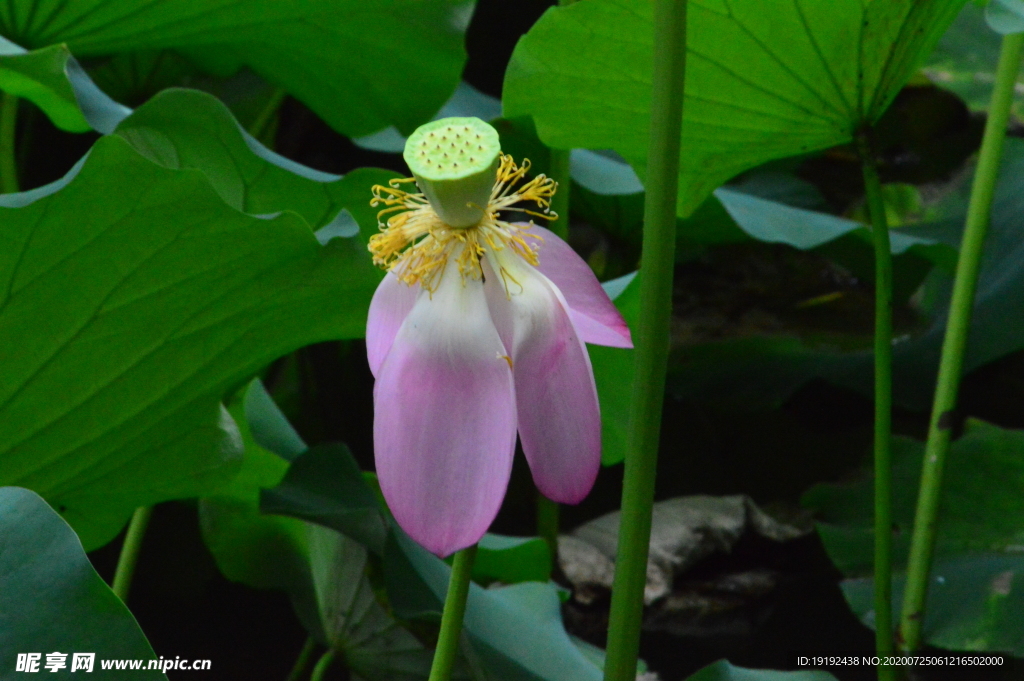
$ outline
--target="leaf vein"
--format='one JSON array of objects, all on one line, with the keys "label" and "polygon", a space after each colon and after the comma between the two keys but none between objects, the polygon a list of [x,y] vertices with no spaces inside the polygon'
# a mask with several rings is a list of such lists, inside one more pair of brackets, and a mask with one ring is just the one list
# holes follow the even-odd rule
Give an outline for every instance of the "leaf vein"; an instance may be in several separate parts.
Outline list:
[{"label": "leaf vein", "polygon": [[[133,274],[153,258],[160,254],[165,248],[179,240],[184,232],[179,232],[173,239],[143,258],[115,284],[104,295],[92,312],[72,335],[58,345],[52,353],[31,373],[22,382],[0,405],[1,414],[23,391],[42,372],[70,345],[79,338],[84,331],[91,325],[113,295],[117,292],[127,276]],[[96,236],[83,246],[93,242],[118,223],[113,223],[98,232]]]},{"label": "leaf vein", "polygon": [[736,71],[725,64],[703,53],[691,48],[690,52],[716,66],[740,82],[763,94],[789,105],[804,112],[812,117],[821,118],[821,114],[810,109],[805,105],[790,99],[761,85],[742,76]]}]

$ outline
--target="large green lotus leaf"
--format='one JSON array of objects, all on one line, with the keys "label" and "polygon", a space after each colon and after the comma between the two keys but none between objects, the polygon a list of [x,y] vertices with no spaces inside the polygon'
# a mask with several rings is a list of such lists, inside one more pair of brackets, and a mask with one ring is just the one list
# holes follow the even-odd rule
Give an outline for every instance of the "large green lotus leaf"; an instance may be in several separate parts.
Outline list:
[{"label": "large green lotus leaf", "polygon": [[336,239],[321,248],[305,222],[291,212],[271,218],[251,217],[226,206],[200,171],[163,169],[140,156],[119,137],[106,137],[97,143],[79,172],[63,189],[18,209],[2,208],[4,228],[0,255],[0,364],[7,367],[0,377],[0,481],[36,490],[61,511],[91,549],[112,538],[134,506],[203,493],[238,467],[238,430],[217,404],[223,395],[276,357],[318,340],[362,336],[368,302],[378,279],[357,239]]},{"label": "large green lotus leaf", "polygon": [[[155,162],[173,169],[194,168],[204,172],[224,200],[237,209],[260,215],[285,210],[297,212],[314,227],[320,227],[316,237],[323,243],[336,236],[351,236],[357,233],[375,233],[377,228],[376,212],[366,199],[373,184],[381,184],[398,175],[390,171],[371,168],[356,169],[344,177],[321,172],[289,160],[268,149],[241,129],[229,110],[216,98],[199,90],[171,89],[161,93],[134,112],[115,103],[100,92],[79,67],[73,72],[71,82],[79,101],[89,101],[86,114],[100,132],[117,132],[140,153]],[[5,203],[14,207],[27,204],[19,197],[34,198],[56,191],[74,176],[80,168],[77,164],[66,178],[38,190],[4,197]],[[93,119],[97,112],[102,115],[99,121]]]},{"label": "large green lotus leaf", "polygon": [[[600,401],[602,424],[602,465],[613,465],[624,460],[627,443],[629,423],[632,413],[632,385],[634,373],[634,351],[628,349],[589,345],[588,348]],[[604,284],[605,289],[618,308],[630,328],[634,329],[639,316],[639,284],[634,274]]]},{"label": "large green lotus leaf", "polygon": [[332,528],[361,542],[377,554],[383,553],[387,526],[380,511],[377,498],[364,480],[355,460],[343,443],[314,446],[293,461],[286,475],[276,487],[262,491],[260,507],[263,512],[292,516]]},{"label": "large green lotus leaf", "polygon": [[[698,396],[709,403],[724,408],[761,410],[779,407],[800,387],[816,377],[827,377],[839,382],[843,379],[855,380],[856,371],[871,371],[871,354],[865,350],[845,352],[839,347],[811,346],[794,334],[778,336],[753,336],[705,342],[676,349],[670,357],[668,387],[676,395],[690,399]],[[861,339],[863,346],[868,339]]]},{"label": "large green lotus leaf", "polygon": [[279,110],[286,93],[249,69],[240,66],[223,77],[212,75],[199,64],[177,49],[141,49],[87,60],[85,66],[92,81],[113,99],[131,106],[140,106],[163,90],[173,88],[195,88],[214,95],[229,107],[241,125],[263,142],[268,143],[275,139],[279,121]]},{"label": "large green lotus leaf", "polygon": [[70,132],[84,132],[92,129],[80,110],[66,70],[68,61],[72,59],[70,51],[63,45],[55,45],[30,52],[25,51],[0,36],[0,90],[31,101],[46,113],[57,127]]},{"label": "large green lotus leaf", "polygon": [[[101,91],[75,62],[69,62],[70,83],[88,121],[97,131],[108,134],[116,131],[141,154],[152,161],[172,169],[193,168],[204,172],[224,200],[233,207],[260,215],[285,210],[297,212],[313,226],[318,227],[317,238],[323,243],[336,236],[352,236],[358,232],[368,234],[377,232],[376,210],[368,204],[369,188],[399,175],[393,172],[371,168],[356,169],[343,178],[307,167],[276,154],[242,130],[224,104],[210,95],[196,90],[172,89],[162,93],[135,112],[114,102]],[[84,157],[60,180],[30,191],[0,196],[0,205],[18,208],[59,190],[76,176],[84,162]]]},{"label": "large green lotus leaf", "polygon": [[255,215],[263,215],[286,210],[297,212],[315,229],[329,225],[346,206],[361,220],[376,229],[375,211],[369,206],[371,185],[385,183],[396,174],[389,171],[374,169],[358,169],[343,178],[314,170],[288,160],[266,149],[242,130],[226,106],[210,94],[191,89],[169,89],[160,93],[133,112],[119,124],[115,132],[151,161],[171,169],[194,168],[202,171],[225,202],[238,210]]},{"label": "large green lotus leaf", "polygon": [[[756,240],[768,243],[783,243],[801,250],[813,249],[849,234],[855,234],[870,243],[870,231],[861,223],[834,215],[791,206],[775,201],[723,187],[714,192],[714,197],[719,200],[729,215],[743,231]],[[892,230],[890,237],[892,254],[901,254],[915,246],[934,246],[939,243],[933,238],[915,234],[911,231]],[[955,258],[948,246],[943,249],[947,258]]]},{"label": "large green lotus leaf", "polygon": [[[576,646],[563,627],[557,591],[552,583],[525,582],[497,589],[485,589],[471,582],[463,626],[468,642],[462,649],[476,677],[505,681],[560,681],[567,678],[583,681],[602,679],[601,669]],[[414,617],[430,613],[440,613],[447,590],[451,569],[444,562],[415,543],[396,527],[389,535],[385,550],[385,580],[390,602],[399,616]]]},{"label": "large green lotus leaf", "polygon": [[835,677],[828,672],[817,670],[795,671],[783,671],[741,668],[734,666],[726,660],[721,660],[704,668],[688,677],[686,681],[835,681]]},{"label": "large green lotus leaf", "polygon": [[340,132],[352,136],[374,132],[393,124],[407,134],[441,107],[458,84],[465,57],[463,37],[474,7],[470,0],[311,0],[297,4],[272,0],[178,0],[154,3],[148,0],[13,0],[0,7],[0,34],[26,47],[39,48],[63,42],[79,57],[101,56],[142,49],[182,48],[193,58],[227,70],[245,64],[300,99]]},{"label": "large green lotus leaf", "polygon": [[[956,93],[974,110],[987,110],[990,102],[1002,37],[988,26],[985,18],[986,10],[976,3],[970,2],[965,5],[957,18],[939,41],[923,67],[924,74],[937,85]],[[1024,112],[1024,89],[1018,87],[1014,93],[1013,112],[1019,116]],[[1018,84],[1022,83],[1023,76],[1018,74]]]},{"label": "large green lotus leaf", "polygon": [[[677,259],[685,259],[694,245],[711,245],[740,242],[749,238],[769,243],[784,243],[800,250],[814,249],[851,234],[870,245],[870,232],[863,223],[817,210],[824,207],[824,200],[813,186],[792,176],[779,173],[755,173],[739,185],[719,187],[688,218],[677,220]],[[626,163],[586,150],[574,150],[573,210],[589,222],[612,235],[636,246],[640,244],[644,193],[627,180],[632,170]],[[900,255],[911,249],[936,262],[955,264],[956,254],[952,248],[913,231],[893,229],[891,233],[891,251]],[[792,203],[812,204],[814,209]]]},{"label": "large green lotus leaf", "polygon": [[1001,34],[1010,34],[1024,32],[1024,3],[1020,0],[993,0],[985,6],[986,21],[991,29]]},{"label": "large green lotus leaf", "polygon": [[[151,660],[157,657],[130,612],[94,570],[75,533],[45,501],[31,491],[15,487],[2,487],[0,491],[0,589],[0,659],[3,665],[2,677],[6,679],[23,676],[15,672],[18,653],[40,653],[37,671],[53,678],[74,678],[89,672],[88,678],[125,678],[125,671],[103,671],[100,660],[119,659]],[[95,653],[93,668],[88,672],[80,669],[72,673],[73,653]],[[65,668],[52,672],[44,667],[48,653],[65,653]],[[166,675],[156,670],[133,671],[132,679],[166,679]]]},{"label": "large green lotus leaf", "polygon": [[102,133],[108,133],[131,111],[113,100],[95,85],[65,45],[53,45],[30,52],[0,35],[0,90],[28,99],[40,107],[57,127],[72,132],[82,132],[94,129]]},{"label": "large green lotus leaf", "polygon": [[[369,681],[423,681],[429,676],[433,654],[407,630],[400,626],[378,601],[373,587],[366,575],[368,552],[366,547],[338,532],[318,525],[309,525],[309,559],[321,620],[328,643],[338,651],[354,678]],[[467,678],[461,672],[456,678]]]},{"label": "large green lotus leaf", "polygon": [[[1024,347],[1024,235],[1020,228],[1020,216],[1024,208],[1024,141],[1010,138],[1006,140],[989,230],[985,245],[975,300],[964,368],[967,372]],[[943,272],[934,272],[926,286],[924,298],[936,301],[928,311],[933,322],[926,332],[915,339],[894,345],[894,377],[898,402],[913,408],[925,408],[930,404],[948,309],[952,279]],[[963,222],[962,213],[944,221],[914,228],[916,234],[959,248]],[[843,382],[853,387],[869,391],[866,375],[847,376]]]},{"label": "large green lotus leaf", "polygon": [[[979,553],[937,559],[932,568],[925,613],[924,638],[930,645],[953,650],[1004,653],[1020,656],[1024,655],[1024,556],[993,553]],[[852,610],[871,628],[875,625],[872,581],[867,578],[846,580],[840,585]],[[893,610],[898,612],[905,587],[905,576],[899,575],[893,583]]]},{"label": "large green lotus leaf", "polygon": [[[287,475],[277,487],[262,492],[261,508],[265,512],[283,513],[325,526],[330,534],[324,550],[344,553],[364,561],[367,551],[382,554],[389,603],[400,618],[439,615],[446,591],[450,569],[443,561],[417,545],[394,525],[381,545],[377,530],[380,515],[376,506],[385,502],[376,496],[344,447],[315,447],[293,461]],[[576,679],[599,679],[600,671],[570,640],[562,625],[557,594],[552,584],[527,581],[515,586],[489,591],[472,585],[464,628],[474,642],[465,652],[476,677],[505,681],[562,679],[557,670]],[[507,537],[488,536],[481,542],[482,570],[487,578],[513,576],[528,579],[538,576],[537,562],[550,562],[549,556],[538,556],[537,545]],[[313,571],[326,569],[330,562],[312,559]],[[346,591],[352,603],[365,602],[365,597]],[[323,621],[326,636],[331,639],[331,617]],[[404,635],[396,635],[396,649],[404,649]],[[332,580],[320,580],[317,588],[321,593]],[[358,673],[374,680],[367,668],[359,668]],[[531,564],[516,566],[505,564],[526,559]],[[347,643],[338,643],[349,659]],[[413,665],[419,654],[409,653]],[[366,653],[372,657],[374,648],[372,644]],[[333,599],[320,597],[321,605]],[[546,670],[539,677],[536,670]]]},{"label": "large green lotus leaf", "polygon": [[[286,461],[293,461],[309,448],[281,411],[260,380],[255,379],[246,390],[244,398],[244,418],[251,432],[251,436],[255,444],[275,454]],[[282,477],[278,477],[274,484],[279,483]]]},{"label": "large green lotus leaf", "polygon": [[[418,681],[428,677],[432,655],[379,604],[366,574],[368,552],[363,545],[331,529],[286,516],[260,513],[259,505],[261,490],[279,484],[288,469],[288,459],[297,447],[306,448],[257,379],[253,381],[232,405],[231,412],[238,422],[245,445],[245,459],[240,474],[214,495],[200,500],[200,518],[204,539],[225,577],[258,588],[275,588],[287,591],[303,623],[318,639],[338,649],[355,678],[370,681]],[[352,484],[364,486],[360,472],[355,468]],[[260,445],[259,441],[270,443],[270,450]]]},{"label": "large green lotus leaf", "polygon": [[[671,359],[669,385],[678,394],[732,406],[763,408],[777,405],[815,376],[869,395],[872,389],[870,337],[852,335],[828,338],[799,335],[797,328],[774,335],[748,335],[676,346]],[[1019,218],[1024,208],[1024,192],[1020,189],[1024,172],[1024,141],[1007,138],[972,316],[972,327],[965,360],[967,372],[1024,347],[1024,241]],[[918,410],[927,409],[931,401],[948,309],[952,279],[942,266],[930,272],[918,297],[924,328],[901,337],[894,345],[894,399],[899,405]],[[944,263],[959,245],[967,199],[954,195],[942,211],[951,217],[938,222],[916,225],[900,231],[918,242],[910,249],[936,262]]]},{"label": "large green lotus leaf", "polygon": [[[262,489],[260,507],[264,513],[298,518],[333,529],[358,541],[378,555],[384,551],[386,528],[377,497],[367,484],[354,459],[344,445],[333,444],[313,447],[293,460],[285,476],[269,489]],[[551,556],[546,543],[537,537],[523,538],[487,534],[481,540],[473,572],[474,579],[485,582],[498,581],[509,583],[525,581],[547,581],[551,570]],[[250,388],[249,396],[259,396],[259,392]],[[250,419],[255,411],[249,408]],[[253,423],[254,433],[258,425]],[[275,431],[283,433],[278,426]]]},{"label": "large green lotus leaf", "polygon": [[[260,489],[276,486],[288,470],[288,460],[257,444],[248,414],[253,410],[262,412],[261,397],[267,395],[258,379],[254,379],[229,409],[239,429],[244,448],[244,458],[239,472],[230,482],[199,501],[199,517],[203,538],[225,577],[258,588],[278,588],[287,590],[296,598],[309,583],[309,570],[305,559],[307,547],[307,527],[302,521],[282,516],[261,514],[259,508]],[[309,598],[313,593],[308,591],[304,594]]]},{"label": "large green lotus leaf", "polygon": [[[951,445],[946,464],[936,547],[936,556],[951,557],[969,553],[984,553],[1019,550],[1024,544],[1024,528],[1019,520],[1024,514],[1024,431],[1006,430],[984,422],[972,420],[968,422],[965,434]],[[827,550],[839,568],[850,576],[870,572],[872,562],[873,486],[868,474],[854,484],[819,484],[803,495],[802,504],[817,511],[819,530]],[[893,515],[896,565],[905,564],[911,531],[924,451],[923,443],[898,436],[893,442]]]},{"label": "large green lotus leaf", "polygon": [[[825,3],[808,0],[693,0],[688,3],[688,47],[678,211],[687,217],[715,188],[738,173],[771,160],[849,142],[860,126],[876,121],[967,0],[841,0]],[[615,149],[643,176],[646,160],[653,54],[652,6],[650,0],[595,0],[549,9],[517,46],[503,84],[505,116],[533,115],[541,138],[554,148]]]},{"label": "large green lotus leaf", "polygon": [[[458,85],[450,98],[433,116],[433,120],[450,117],[476,117],[490,122],[501,114],[501,104],[499,100],[478,90],[463,80]],[[393,153],[403,153],[407,138],[392,126],[379,132],[351,140],[358,146],[372,150]],[[518,162],[522,157],[516,157]],[[505,153],[512,153],[505,149]]]},{"label": "large green lotus leaf", "polygon": [[[376,554],[383,553],[386,529],[378,498],[367,484],[354,459],[344,445],[334,444],[313,447],[294,459],[285,476],[261,492],[260,507],[264,513],[298,518],[333,529],[360,542]],[[477,560],[474,564],[473,576],[477,581],[513,583],[524,581],[548,581],[551,569],[551,555],[546,543],[537,537],[524,538],[487,534],[480,540]],[[250,388],[247,398],[247,412],[255,436],[259,430],[276,432],[271,437],[278,443],[274,451],[287,451],[292,448],[281,439],[288,433],[278,425],[271,429],[261,426],[252,417],[267,419],[273,411],[280,415],[275,405],[255,407],[262,399],[260,390]]]},{"label": "large green lotus leaf", "polygon": [[86,68],[91,79],[94,83],[115,100],[134,106],[143,103],[163,89],[185,86],[202,78],[202,71],[188,59],[174,50],[154,50],[142,49],[93,59],[86,62]]},{"label": "large green lotus leaf", "polygon": [[545,582],[550,578],[552,566],[551,552],[546,541],[538,537],[515,537],[492,534],[485,534],[479,542],[477,555],[474,561],[472,576],[474,580],[485,584],[496,581],[506,584],[512,584],[527,581]]}]

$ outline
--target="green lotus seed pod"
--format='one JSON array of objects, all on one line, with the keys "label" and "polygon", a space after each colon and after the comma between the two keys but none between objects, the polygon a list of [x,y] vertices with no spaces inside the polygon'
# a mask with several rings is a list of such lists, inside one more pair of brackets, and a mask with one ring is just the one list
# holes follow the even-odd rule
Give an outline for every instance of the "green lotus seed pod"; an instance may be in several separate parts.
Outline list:
[{"label": "green lotus seed pod", "polygon": [[420,127],[409,137],[404,150],[404,158],[422,191],[440,218],[452,228],[469,228],[479,223],[487,206],[500,162],[500,143],[497,131],[484,121],[473,117],[453,117],[430,122]]}]

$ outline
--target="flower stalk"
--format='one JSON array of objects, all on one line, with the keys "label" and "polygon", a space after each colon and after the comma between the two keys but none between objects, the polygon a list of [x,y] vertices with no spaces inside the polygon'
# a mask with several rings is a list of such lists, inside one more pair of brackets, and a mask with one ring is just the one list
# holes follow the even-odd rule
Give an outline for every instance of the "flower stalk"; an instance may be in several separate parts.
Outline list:
[{"label": "flower stalk", "polygon": [[637,331],[633,401],[634,406],[625,461],[620,529],[610,615],[607,655],[604,672],[605,681],[633,681],[636,676],[657,459],[669,344],[678,183],[686,50],[686,2],[682,0],[656,0],[654,4],[654,35],[653,76],[640,288],[640,315]]},{"label": "flower stalk", "polygon": [[[892,560],[892,470],[891,457],[892,367],[892,298],[893,268],[889,232],[880,182],[867,130],[858,137],[858,150],[861,160],[868,214],[871,225],[875,259],[874,398],[874,580],[874,595],[876,650],[878,657],[891,656],[894,648],[892,624],[891,568]],[[895,667],[878,666],[878,678],[882,681],[895,679]]]},{"label": "flower stalk", "polygon": [[976,169],[958,261],[930,422],[912,536],[906,587],[900,621],[900,648],[911,653],[920,647],[930,571],[934,555],[943,472],[949,446],[977,282],[1016,81],[1024,50],[1024,33],[1003,36],[995,83]]},{"label": "flower stalk", "polygon": [[558,542],[560,511],[560,507],[558,503],[551,500],[538,491],[537,496],[537,535],[547,543],[551,559],[552,571],[556,571],[558,564]]},{"label": "flower stalk", "polygon": [[311,636],[308,636],[298,656],[286,681],[301,681],[312,658],[316,645],[315,639]]},{"label": "flower stalk", "polygon": [[248,132],[256,139],[260,141],[269,148],[273,148],[273,133],[277,131],[275,118],[278,114],[279,110],[287,95],[287,91],[277,86],[271,93],[262,109],[248,127]]},{"label": "flower stalk", "polygon": [[138,558],[152,512],[152,507],[139,507],[133,513],[119,557],[112,585],[112,590],[122,601],[126,603]]},{"label": "flower stalk", "polygon": [[328,649],[318,660],[310,676],[310,681],[322,681],[325,677],[326,672],[331,666],[334,661],[336,654],[334,649]]},{"label": "flower stalk", "polygon": [[443,612],[439,636],[428,681],[449,681],[457,656],[461,631],[471,579],[472,569],[477,549],[476,544],[459,551],[455,555]]}]

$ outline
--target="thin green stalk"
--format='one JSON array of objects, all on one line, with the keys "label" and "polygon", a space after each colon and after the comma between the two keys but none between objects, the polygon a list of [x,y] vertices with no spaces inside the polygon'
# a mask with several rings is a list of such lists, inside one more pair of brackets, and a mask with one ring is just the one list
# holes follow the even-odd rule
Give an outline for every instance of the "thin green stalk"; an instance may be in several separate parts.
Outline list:
[{"label": "thin green stalk", "polygon": [[560,507],[558,503],[550,500],[538,491],[537,496],[537,534],[547,543],[551,556],[553,570],[557,565],[559,523]]},{"label": "thin green stalk", "polygon": [[0,193],[14,193],[19,191],[19,184],[15,150],[15,138],[18,104],[18,97],[9,93],[4,92],[0,102]]},{"label": "thin green stalk", "polygon": [[119,557],[112,585],[112,591],[126,604],[131,584],[141,547],[152,512],[152,507],[139,507],[133,513]]},{"label": "thin green stalk", "polygon": [[654,4],[654,61],[640,286],[640,317],[633,336],[636,341],[633,407],[624,471],[620,529],[610,615],[607,655],[604,672],[605,681],[634,681],[636,674],[657,460],[668,353],[675,240],[676,213],[686,50],[686,0],[656,0]]},{"label": "thin green stalk", "polygon": [[551,203],[551,208],[559,217],[547,226],[558,236],[568,241],[569,230],[570,187],[571,183],[570,172],[570,150],[551,149],[549,174],[558,184],[558,190],[552,198]]},{"label": "thin green stalk", "polygon": [[906,651],[916,651],[921,644],[921,636],[931,563],[933,559],[943,472],[961,375],[977,281],[1016,80],[1024,50],[1024,34],[1011,34],[1003,38],[993,94],[978,160],[959,257],[940,363],[912,535],[906,590],[902,607],[900,630],[900,648]]},{"label": "thin green stalk", "polygon": [[[857,139],[861,159],[868,213],[871,222],[875,257],[875,268],[874,401],[875,406],[874,423],[874,601],[876,632],[876,650],[879,657],[891,656],[894,650],[892,623],[891,565],[892,561],[892,469],[891,461],[892,361],[892,261],[889,233],[881,190],[873,153],[866,132]],[[884,681],[896,678],[896,667],[878,666],[878,678]]]},{"label": "thin green stalk", "polygon": [[326,672],[334,660],[335,656],[335,651],[332,649],[328,649],[319,659],[310,677],[310,681],[322,681]]},{"label": "thin green stalk", "polygon": [[283,89],[279,87],[273,91],[258,115],[248,127],[248,131],[252,136],[258,140],[263,141],[263,137],[269,128],[270,124],[287,94],[287,92]]},{"label": "thin green stalk", "polygon": [[315,640],[311,637],[307,637],[303,647],[300,652],[288,676],[286,681],[299,681],[303,677],[311,659],[316,645]]},{"label": "thin green stalk", "polygon": [[454,560],[440,628],[439,636],[428,681],[449,681],[457,655],[462,625],[471,578],[473,564],[478,546],[474,545],[456,553]]}]

